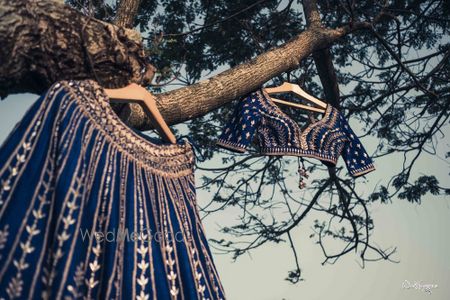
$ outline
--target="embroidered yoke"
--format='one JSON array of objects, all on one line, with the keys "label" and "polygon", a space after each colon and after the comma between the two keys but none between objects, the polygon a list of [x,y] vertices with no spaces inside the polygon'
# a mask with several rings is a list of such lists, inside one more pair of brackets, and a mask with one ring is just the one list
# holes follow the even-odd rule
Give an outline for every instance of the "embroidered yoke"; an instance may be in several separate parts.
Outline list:
[{"label": "embroidered yoke", "polygon": [[327,106],[325,113],[321,119],[308,125],[303,130],[274,103],[270,100],[270,96],[263,90],[259,90],[248,95],[239,101],[232,118],[225,128],[217,142],[219,146],[239,152],[245,152],[254,139],[256,140],[261,154],[270,155],[287,155],[317,158],[326,164],[336,165],[339,155],[343,157],[350,174],[355,177],[365,174],[374,170],[375,168],[371,159],[355,134],[339,111],[331,105]]},{"label": "embroidered yoke", "polygon": [[160,144],[129,128],[114,113],[103,89],[93,80],[80,81],[62,81],[55,84],[34,103],[0,149],[0,298],[9,299],[172,299],[224,299],[224,293],[204,233],[197,207],[193,169],[194,157],[191,145],[186,141],[175,144]]}]

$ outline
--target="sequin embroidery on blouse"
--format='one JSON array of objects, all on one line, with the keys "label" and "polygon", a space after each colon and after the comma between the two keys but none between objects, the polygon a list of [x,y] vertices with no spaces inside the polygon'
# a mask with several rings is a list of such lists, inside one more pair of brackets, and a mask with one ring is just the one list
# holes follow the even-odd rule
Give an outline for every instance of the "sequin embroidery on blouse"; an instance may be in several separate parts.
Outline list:
[{"label": "sequin embroidery on blouse", "polygon": [[227,124],[217,142],[219,146],[238,152],[246,152],[251,143],[256,139],[260,153],[266,155],[286,155],[316,158],[327,164],[336,165],[339,156],[342,156],[349,172],[354,177],[360,176],[375,170],[373,162],[357,137],[339,110],[328,104],[322,119],[310,124],[303,130],[271,100],[269,95],[262,89],[249,94],[239,101],[234,111],[232,119]]}]

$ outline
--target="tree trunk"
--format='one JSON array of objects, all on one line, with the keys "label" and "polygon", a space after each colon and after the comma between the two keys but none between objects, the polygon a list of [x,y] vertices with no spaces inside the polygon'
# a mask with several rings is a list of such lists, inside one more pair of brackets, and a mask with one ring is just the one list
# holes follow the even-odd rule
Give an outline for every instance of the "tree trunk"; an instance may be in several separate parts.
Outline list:
[{"label": "tree trunk", "polygon": [[[332,60],[332,55],[329,48],[324,48],[312,53],[313,57],[324,92],[327,102],[337,108],[340,108],[340,98],[337,74],[335,71]],[[323,27],[320,16],[316,0],[303,0],[303,5],[308,27]]]},{"label": "tree trunk", "polygon": [[[3,46],[0,50],[0,56],[6,58],[4,63],[0,64],[0,95],[5,96],[12,93],[25,92],[41,93],[57,80],[66,79],[96,79],[104,87],[119,87],[131,82],[139,82],[141,67],[148,66],[148,72],[152,74],[153,68],[146,63],[141,42],[130,31],[83,16],[76,11],[57,2],[48,0],[34,1],[24,1],[0,0],[0,41]],[[260,55],[246,63],[237,66],[208,79],[187,87],[156,95],[158,106],[168,124],[175,124],[201,116],[231,101],[256,89],[276,75],[296,68],[301,60],[313,52],[326,46],[354,30],[369,27],[370,23],[357,23],[351,28],[347,27],[329,29],[318,26],[313,26],[285,44]],[[139,129],[152,128],[143,110],[135,108],[123,111],[119,114],[129,125]],[[91,58],[95,73],[90,68],[89,58]],[[85,31],[85,43],[82,38],[83,27]],[[84,44],[90,55],[86,55]]]},{"label": "tree trunk", "polygon": [[30,92],[40,94],[56,81],[66,79],[95,79],[106,87],[121,87],[130,82],[139,82],[142,75],[141,71],[146,67],[147,71],[144,77],[144,82],[149,83],[153,77],[154,69],[151,65],[147,63],[140,36],[137,32],[112,25],[82,15],[77,11],[57,1],[45,0],[0,0],[0,97],[3,98],[12,93]]},{"label": "tree trunk", "polygon": [[117,11],[115,21],[115,25],[122,27],[128,28],[132,28],[133,26],[134,20],[137,14],[140,2],[139,0],[120,0],[120,4]]}]

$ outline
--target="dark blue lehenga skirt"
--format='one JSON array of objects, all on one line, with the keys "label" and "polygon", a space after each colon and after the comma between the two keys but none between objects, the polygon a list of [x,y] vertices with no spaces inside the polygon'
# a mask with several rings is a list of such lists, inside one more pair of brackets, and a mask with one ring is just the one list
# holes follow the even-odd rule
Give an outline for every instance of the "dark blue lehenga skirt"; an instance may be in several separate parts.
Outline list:
[{"label": "dark blue lehenga skirt", "polygon": [[11,299],[156,299],[224,299],[224,293],[204,233],[197,210],[193,170],[194,158],[191,145],[187,142],[172,145],[156,144],[127,127],[113,112],[103,89],[95,81],[64,81],[54,84],[29,110],[0,149],[0,298]]}]

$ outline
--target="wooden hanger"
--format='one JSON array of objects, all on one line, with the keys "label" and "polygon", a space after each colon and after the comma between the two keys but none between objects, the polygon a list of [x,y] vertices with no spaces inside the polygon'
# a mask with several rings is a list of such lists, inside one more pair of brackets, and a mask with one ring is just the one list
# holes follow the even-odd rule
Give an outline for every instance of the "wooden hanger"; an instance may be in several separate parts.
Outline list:
[{"label": "wooden hanger", "polygon": [[322,113],[325,113],[325,109],[321,108],[318,108],[306,105],[294,103],[287,101],[271,97],[271,100],[276,103],[285,105],[296,108],[300,108],[306,110]]},{"label": "wooden hanger", "polygon": [[272,98],[273,102],[286,105],[293,107],[305,109],[306,110],[324,113],[328,104],[312,96],[304,91],[299,85],[285,82],[280,86],[271,88],[265,88],[265,90],[268,94],[281,93],[291,92],[321,107],[322,108],[316,108],[311,106],[294,103],[283,100]]},{"label": "wooden hanger", "polygon": [[154,96],[143,87],[135,83],[131,83],[131,84],[125,87],[116,89],[103,89],[111,102],[126,103],[132,102],[143,103],[144,109],[151,118],[156,129],[162,138],[167,142],[174,144],[176,143],[176,138],[164,120],[157,107]]}]

